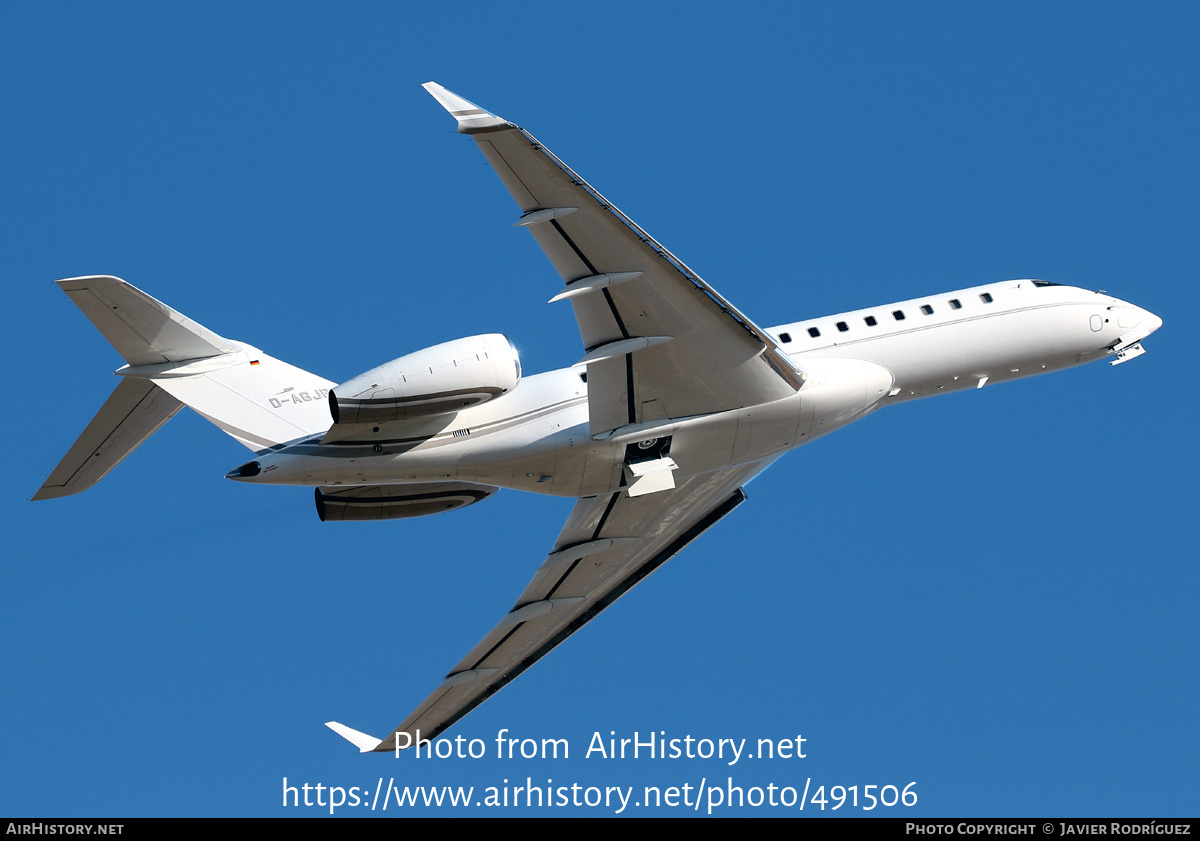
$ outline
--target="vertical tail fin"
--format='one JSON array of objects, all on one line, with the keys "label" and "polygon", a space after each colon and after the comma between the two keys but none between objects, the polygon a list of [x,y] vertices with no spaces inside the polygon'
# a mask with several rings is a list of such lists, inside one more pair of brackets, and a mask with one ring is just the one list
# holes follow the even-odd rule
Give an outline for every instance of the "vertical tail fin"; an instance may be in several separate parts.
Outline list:
[{"label": "vertical tail fin", "polygon": [[124,378],[33,499],[42,499],[70,495],[90,488],[186,404],[255,452],[327,429],[331,422],[326,397],[334,383],[269,356],[251,346],[225,339],[122,280],[108,275],[66,279],[57,282],[128,364],[115,371]]}]

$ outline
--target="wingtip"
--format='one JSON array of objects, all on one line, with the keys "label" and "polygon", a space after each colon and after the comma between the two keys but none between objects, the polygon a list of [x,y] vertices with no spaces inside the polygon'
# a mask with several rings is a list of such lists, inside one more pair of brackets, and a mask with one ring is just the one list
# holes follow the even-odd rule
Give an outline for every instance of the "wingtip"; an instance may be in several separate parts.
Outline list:
[{"label": "wingtip", "polygon": [[335,721],[325,722],[326,726],[358,748],[360,753],[374,752],[384,741]]},{"label": "wingtip", "polygon": [[510,125],[508,121],[484,109],[447,89],[438,83],[431,81],[423,84],[422,87],[457,120],[459,133],[469,134],[506,128]]}]

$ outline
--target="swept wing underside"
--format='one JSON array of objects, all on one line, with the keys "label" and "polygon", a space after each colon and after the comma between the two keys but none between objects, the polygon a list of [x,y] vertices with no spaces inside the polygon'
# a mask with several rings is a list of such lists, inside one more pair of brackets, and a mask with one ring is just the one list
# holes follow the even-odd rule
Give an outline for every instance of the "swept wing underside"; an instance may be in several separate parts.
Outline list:
[{"label": "swept wing underside", "polygon": [[[424,87],[458,120],[460,133],[471,134],[523,212],[516,224],[529,229],[567,285],[553,300],[571,300],[585,349],[591,433],[597,438],[649,428],[661,422],[769,403],[794,394],[804,379],[773,340],[525,131],[431,82]],[[331,721],[327,725],[365,752],[386,751],[436,737],[571,635],[746,499],[741,487],[774,458],[684,479],[676,488],[670,477],[670,458],[654,461],[661,475],[641,488],[579,499],[552,550],[514,606],[393,732],[381,740]]]},{"label": "swept wing underside", "polygon": [[770,460],[687,479],[674,490],[632,498],[624,491],[579,500],[550,552],[510,611],[446,676],[442,683],[387,737],[379,741],[332,721],[328,725],[365,751],[393,751],[399,733],[402,750],[419,739],[433,739],[540,659],[740,504],[747,497],[740,487],[769,464]]},{"label": "swept wing underside", "polygon": [[574,308],[588,364],[590,431],[595,434],[637,423],[699,415],[769,402],[794,394],[803,380],[774,340],[525,131],[431,82],[424,87],[459,120],[459,132],[470,133],[523,212],[516,226],[527,227],[567,285],[553,300],[568,299]]}]

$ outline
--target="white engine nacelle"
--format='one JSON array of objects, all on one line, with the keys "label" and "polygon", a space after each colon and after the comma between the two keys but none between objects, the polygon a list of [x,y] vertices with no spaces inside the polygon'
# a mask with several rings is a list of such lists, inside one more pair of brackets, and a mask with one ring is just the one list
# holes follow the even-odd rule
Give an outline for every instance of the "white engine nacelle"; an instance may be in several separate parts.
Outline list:
[{"label": "white engine nacelle", "polygon": [[315,502],[320,521],[372,521],[416,517],[448,511],[467,506],[495,494],[500,488],[461,482],[446,482],[360,487],[319,487],[315,489]]},{"label": "white engine nacelle", "polygon": [[486,402],[515,388],[521,376],[518,354],[507,338],[499,333],[464,338],[441,344],[401,357],[358,376],[338,386],[328,394],[334,423],[377,423],[449,413]]}]

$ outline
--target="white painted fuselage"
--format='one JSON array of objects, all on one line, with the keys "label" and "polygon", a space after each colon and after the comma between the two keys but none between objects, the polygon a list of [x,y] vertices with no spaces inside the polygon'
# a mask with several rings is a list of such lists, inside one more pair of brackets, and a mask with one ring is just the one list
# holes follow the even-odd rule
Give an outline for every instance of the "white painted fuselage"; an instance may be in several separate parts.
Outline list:
[{"label": "white painted fuselage", "polygon": [[320,444],[321,434],[258,456],[258,475],[230,477],[251,483],[320,486],[386,485],[456,481],[572,497],[612,492],[622,485],[628,444],[670,436],[677,479],[773,458],[852,422],[888,404],[1055,371],[1096,360],[1134,346],[1163,323],[1157,316],[1105,293],[1020,279],[782,325],[769,329],[806,380],[795,395],[766,404],[700,416],[649,421],[590,435],[585,367],[581,365],[526,377],[509,394],[451,415],[375,428],[374,439]]}]

